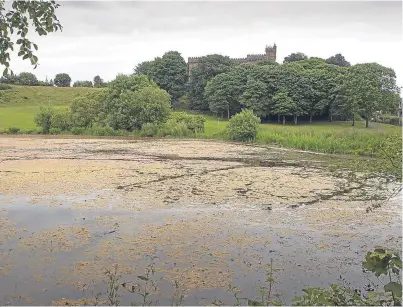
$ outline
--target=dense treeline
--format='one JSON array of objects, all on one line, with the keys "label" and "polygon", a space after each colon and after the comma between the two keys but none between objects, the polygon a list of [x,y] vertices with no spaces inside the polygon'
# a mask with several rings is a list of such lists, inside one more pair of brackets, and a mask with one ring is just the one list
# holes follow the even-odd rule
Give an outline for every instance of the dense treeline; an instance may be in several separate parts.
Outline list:
[{"label": "dense treeline", "polygon": [[[36,76],[32,73],[28,72],[22,72],[17,75],[8,74],[0,78],[0,84],[18,85],[29,86],[48,86],[67,87],[71,87],[71,77],[66,73],[60,73],[55,76],[54,81],[53,79],[42,81],[38,80]],[[98,75],[94,77],[93,81],[75,81],[72,87],[90,87],[101,88],[106,87],[108,83],[103,81],[103,79]]]},{"label": "dense treeline", "polygon": [[377,112],[394,113],[398,109],[400,97],[400,89],[396,84],[396,76],[393,70],[374,63],[359,64],[352,66],[340,53],[327,59],[311,58],[302,53],[294,53],[286,57],[283,64],[268,61],[255,64],[235,64],[229,57],[215,54],[203,57],[199,65],[192,69],[190,78],[186,83],[185,62],[178,52],[170,51],[161,58],[139,64],[135,69],[135,73],[139,75],[144,74],[168,92],[173,100],[185,102],[190,110],[209,111],[215,114],[229,118],[243,109],[250,109],[263,120],[271,119],[275,116],[279,122],[285,122],[286,117],[293,117],[294,123],[298,123],[298,118],[303,116],[310,121],[316,116],[328,116],[331,121],[334,116],[353,121],[353,126],[356,118],[364,117],[368,122]]}]

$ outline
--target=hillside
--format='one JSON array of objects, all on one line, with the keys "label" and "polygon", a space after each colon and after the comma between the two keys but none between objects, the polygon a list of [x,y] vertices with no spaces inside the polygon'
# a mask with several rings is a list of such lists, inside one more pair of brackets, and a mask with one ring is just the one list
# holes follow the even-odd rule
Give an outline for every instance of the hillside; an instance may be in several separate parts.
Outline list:
[{"label": "hillside", "polygon": [[8,90],[0,90],[0,106],[37,106],[45,104],[46,105],[68,105],[72,99],[83,93],[90,91],[98,91],[101,89],[93,88],[70,87],[66,88],[56,87],[28,86],[12,86],[12,88]]},{"label": "hillside", "polygon": [[10,127],[17,127],[24,130],[34,129],[35,125],[33,121],[34,116],[38,112],[41,105],[50,105],[60,107],[67,107],[75,97],[89,91],[98,91],[101,89],[93,88],[75,88],[71,87],[67,88],[50,87],[34,86],[36,87],[26,86],[12,86],[12,88],[8,90],[0,90],[0,130],[9,128]]}]

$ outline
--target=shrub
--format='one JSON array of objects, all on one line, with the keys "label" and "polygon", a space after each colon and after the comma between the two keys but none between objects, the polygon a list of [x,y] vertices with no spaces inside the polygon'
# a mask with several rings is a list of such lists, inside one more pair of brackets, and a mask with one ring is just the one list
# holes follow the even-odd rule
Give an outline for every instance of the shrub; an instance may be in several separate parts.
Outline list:
[{"label": "shrub", "polygon": [[53,128],[53,127],[49,129],[49,134],[56,135],[60,134],[62,130],[58,128]]},{"label": "shrub", "polygon": [[124,92],[118,97],[114,99],[109,104],[109,109],[104,112],[108,114],[107,119],[108,125],[117,130],[122,129],[130,131],[141,129],[142,125],[146,123],[164,123],[170,114],[170,96],[166,91],[158,88],[146,87],[134,92],[128,91]]},{"label": "shrub", "polygon": [[0,83],[0,90],[8,90],[12,88],[10,85],[6,84],[4,84]]},{"label": "shrub", "polygon": [[228,133],[232,140],[241,141],[246,141],[250,140],[255,139],[258,128],[260,123],[260,119],[254,115],[251,110],[242,110],[241,112],[231,117],[227,129],[228,129]]},{"label": "shrub", "polygon": [[9,127],[8,129],[8,133],[13,134],[17,134],[20,130],[20,128],[14,127]]},{"label": "shrub", "polygon": [[86,129],[83,127],[74,127],[71,129],[71,133],[74,135],[82,135],[84,134]]},{"label": "shrub", "polygon": [[41,105],[39,112],[35,115],[34,120],[34,121],[38,127],[42,128],[42,132],[46,134],[47,133],[49,133],[49,131],[52,125],[52,118],[55,111],[55,109],[51,107],[42,107]]},{"label": "shrub", "polygon": [[78,127],[91,127],[95,123],[99,121],[100,116],[102,109],[102,105],[106,98],[107,94],[107,90],[101,90],[99,91],[86,93],[75,98],[73,100],[70,107],[72,119],[73,126]]},{"label": "shrub", "polygon": [[140,133],[141,136],[146,136],[148,137],[155,136],[158,134],[160,127],[157,123],[145,123],[144,125],[143,123]]},{"label": "shrub", "polygon": [[68,109],[56,109],[55,111],[54,109],[51,119],[51,128],[55,128],[60,130],[61,131],[65,131],[70,130],[72,126],[71,113]]},{"label": "shrub", "polygon": [[174,119],[169,119],[163,126],[159,131],[159,135],[164,136],[165,136],[186,137],[191,135],[192,133],[184,122],[178,122]]},{"label": "shrub", "polygon": [[183,122],[186,124],[187,128],[193,132],[204,132],[204,123],[206,120],[203,116],[199,115],[194,115],[183,112],[174,112],[176,113],[172,113],[171,118],[172,118],[178,122]]},{"label": "shrub", "polygon": [[83,134],[87,134],[95,136],[123,136],[128,134],[127,131],[121,130],[116,130],[108,126],[103,127],[95,125],[95,126],[92,127],[85,130]]}]

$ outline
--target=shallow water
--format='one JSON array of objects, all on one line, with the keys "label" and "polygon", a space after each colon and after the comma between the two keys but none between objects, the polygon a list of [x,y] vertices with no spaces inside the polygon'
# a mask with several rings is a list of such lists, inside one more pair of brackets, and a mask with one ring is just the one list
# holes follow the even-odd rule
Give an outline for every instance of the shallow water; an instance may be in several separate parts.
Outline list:
[{"label": "shallow water", "polygon": [[[121,283],[142,282],[137,276],[143,275],[146,267],[153,263],[157,273],[151,279],[158,283],[158,291],[152,291],[151,299],[161,305],[171,304],[175,280],[186,296],[182,304],[191,305],[209,304],[214,300],[220,300],[227,304],[233,304],[233,295],[227,291],[229,285],[237,286],[243,291],[241,297],[258,297],[257,287],[265,285],[265,271],[273,258],[275,290],[286,304],[306,286],[326,286],[343,278],[359,289],[368,284],[368,277],[379,284],[377,280],[362,272],[361,263],[366,252],[378,245],[401,249],[401,195],[372,213],[364,213],[368,203],[357,199],[361,189],[352,183],[342,194],[337,185],[341,179],[331,177],[317,169],[308,169],[287,165],[263,167],[264,162],[253,168],[246,160],[265,153],[253,147],[197,142],[173,142],[123,143],[106,140],[47,140],[19,140],[7,151],[10,144],[3,144],[5,160],[0,165],[2,180],[0,184],[0,252],[1,259],[0,282],[0,304],[13,305],[84,304],[83,298],[92,299],[99,291],[105,299],[108,278],[103,272],[118,263]],[[120,305],[140,302],[140,296],[121,289]],[[182,158],[169,159],[153,156],[162,153],[169,154],[176,149]],[[208,155],[222,160],[203,160]],[[88,151],[97,149],[98,153],[89,156]],[[110,148],[115,149],[115,154],[105,154]],[[236,161],[241,156],[245,163]]]}]

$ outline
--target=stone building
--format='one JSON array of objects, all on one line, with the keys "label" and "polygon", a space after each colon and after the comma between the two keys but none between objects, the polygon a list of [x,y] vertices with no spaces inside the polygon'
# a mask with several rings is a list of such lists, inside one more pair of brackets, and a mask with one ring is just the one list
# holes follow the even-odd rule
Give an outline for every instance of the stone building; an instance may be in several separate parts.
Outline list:
[{"label": "stone building", "polygon": [[[276,55],[277,47],[275,43],[273,46],[266,46],[265,50],[265,54],[249,54],[244,58],[233,58],[232,60],[237,63],[239,64],[244,63],[248,63],[259,62],[269,60],[276,61]],[[192,69],[199,65],[202,58],[203,57],[189,57],[188,60],[188,74],[190,75]]]}]

